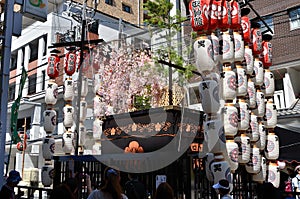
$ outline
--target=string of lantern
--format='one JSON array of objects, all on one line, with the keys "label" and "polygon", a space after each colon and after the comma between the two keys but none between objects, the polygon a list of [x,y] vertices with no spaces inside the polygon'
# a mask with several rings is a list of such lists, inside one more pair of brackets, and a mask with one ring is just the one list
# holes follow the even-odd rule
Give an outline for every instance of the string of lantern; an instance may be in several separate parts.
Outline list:
[{"label": "string of lantern", "polygon": [[203,76],[203,81],[199,84],[200,97],[202,101],[202,107],[207,116],[204,122],[204,133],[208,151],[206,166],[208,179],[216,183],[221,179],[227,179],[232,186],[232,173],[240,166],[245,166],[247,172],[251,174],[254,181],[260,182],[267,181],[272,183],[275,187],[279,187],[279,170],[276,160],[279,154],[279,143],[274,131],[277,121],[276,107],[273,103],[272,99],[274,92],[274,78],[272,73],[269,69],[272,63],[272,54],[271,35],[261,35],[259,23],[251,23],[248,15],[251,9],[247,8],[241,9],[238,1],[216,0],[211,1],[205,0],[193,0],[188,4],[191,18],[191,26],[198,36],[193,46],[197,69]]}]

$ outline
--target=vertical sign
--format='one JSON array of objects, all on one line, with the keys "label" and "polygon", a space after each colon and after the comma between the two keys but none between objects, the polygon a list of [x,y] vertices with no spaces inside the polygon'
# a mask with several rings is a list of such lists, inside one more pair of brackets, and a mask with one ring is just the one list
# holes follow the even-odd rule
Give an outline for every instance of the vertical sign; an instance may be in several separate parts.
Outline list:
[{"label": "vertical sign", "polygon": [[23,11],[24,15],[30,18],[35,19],[39,21],[45,22],[47,20],[48,4],[48,0],[24,0]]}]

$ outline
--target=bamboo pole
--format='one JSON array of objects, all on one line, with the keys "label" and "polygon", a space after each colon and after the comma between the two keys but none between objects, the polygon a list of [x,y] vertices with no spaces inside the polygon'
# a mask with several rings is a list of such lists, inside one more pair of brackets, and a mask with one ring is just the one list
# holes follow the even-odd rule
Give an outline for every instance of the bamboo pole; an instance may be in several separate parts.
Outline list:
[{"label": "bamboo pole", "polygon": [[24,171],[25,157],[26,144],[27,140],[26,127],[26,116],[24,119],[24,131],[23,144],[22,159],[22,177],[24,177]]}]

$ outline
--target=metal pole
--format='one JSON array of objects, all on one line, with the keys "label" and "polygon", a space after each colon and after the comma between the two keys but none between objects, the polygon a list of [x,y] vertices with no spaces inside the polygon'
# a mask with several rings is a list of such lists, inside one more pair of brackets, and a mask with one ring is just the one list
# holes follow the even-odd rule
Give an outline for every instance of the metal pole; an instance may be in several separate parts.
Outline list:
[{"label": "metal pole", "polygon": [[9,75],[10,69],[9,71],[10,66],[12,33],[13,15],[14,1],[10,0],[6,2],[5,6],[4,21],[4,37],[3,41],[2,46],[3,53],[2,54],[0,74],[1,82],[0,80],[1,94],[0,99],[1,104],[0,115],[0,138],[1,136],[0,147],[0,187],[2,187],[4,183],[4,177],[3,179],[4,171],[4,164],[6,135],[7,125],[7,113],[8,95]]}]

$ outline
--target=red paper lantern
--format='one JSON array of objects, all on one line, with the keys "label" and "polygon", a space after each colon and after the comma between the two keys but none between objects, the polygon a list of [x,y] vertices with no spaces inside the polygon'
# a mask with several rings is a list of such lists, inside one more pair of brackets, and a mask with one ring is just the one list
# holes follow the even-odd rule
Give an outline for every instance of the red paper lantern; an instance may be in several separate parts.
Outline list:
[{"label": "red paper lantern", "polygon": [[72,76],[74,73],[76,69],[76,53],[71,51],[69,52],[65,55],[64,69],[66,74],[70,76]]},{"label": "red paper lantern", "polygon": [[267,41],[263,41],[263,48],[262,57],[261,61],[263,62],[264,68],[269,68],[272,64],[272,46],[271,42]]},{"label": "red paper lantern", "polygon": [[19,151],[23,151],[26,150],[26,146],[27,148],[26,143],[24,145],[23,142],[18,142],[16,146]]},{"label": "red paper lantern", "polygon": [[241,12],[239,3],[235,0],[234,0],[230,2],[231,14],[231,27],[229,28],[233,29],[238,30],[241,28]]},{"label": "red paper lantern", "polygon": [[47,75],[52,79],[56,79],[54,78],[58,77],[59,73],[59,69],[60,59],[58,55],[56,54],[51,54],[49,58],[48,59]]},{"label": "red paper lantern", "polygon": [[190,15],[191,25],[194,31],[206,32],[208,30],[209,20],[209,11],[210,5],[209,0],[191,0],[189,4],[189,9]]},{"label": "red paper lantern", "polygon": [[248,8],[245,8],[241,9],[241,26],[243,34],[243,36],[245,44],[247,44],[251,42],[251,26],[249,17],[247,16],[250,12],[250,9]]},{"label": "red paper lantern", "polygon": [[231,7],[229,1],[225,0],[222,0],[221,3],[220,11],[218,11],[219,13],[219,20],[218,18],[219,22],[218,26],[221,30],[225,30],[229,28],[230,28],[231,24]]},{"label": "red paper lantern", "polygon": [[253,28],[251,29],[252,39],[252,50],[254,55],[260,55],[262,52],[262,35],[260,29],[260,25],[257,23],[253,23],[252,26]]}]

